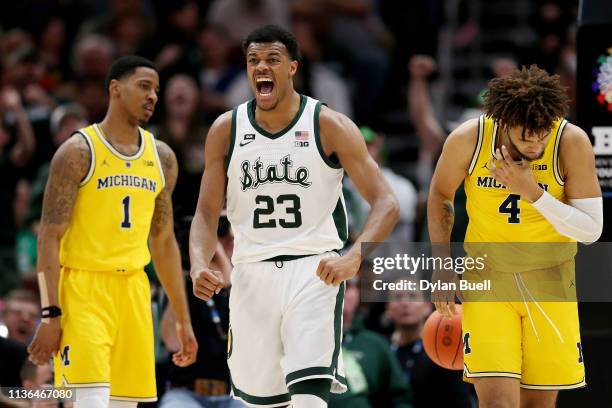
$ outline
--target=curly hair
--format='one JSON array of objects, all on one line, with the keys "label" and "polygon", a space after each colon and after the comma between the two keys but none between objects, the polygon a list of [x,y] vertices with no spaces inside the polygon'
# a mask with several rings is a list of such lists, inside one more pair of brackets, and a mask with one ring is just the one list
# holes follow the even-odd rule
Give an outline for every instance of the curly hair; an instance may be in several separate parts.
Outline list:
[{"label": "curly hair", "polygon": [[539,68],[534,64],[528,68],[524,66],[520,69],[507,76],[493,79],[489,82],[489,86],[484,95],[484,107],[486,115],[492,118],[505,128],[518,127],[523,127],[522,138],[527,134],[542,134],[551,130],[554,121],[565,116],[568,110],[569,99],[564,88],[561,84],[558,75],[550,75],[544,70]]}]

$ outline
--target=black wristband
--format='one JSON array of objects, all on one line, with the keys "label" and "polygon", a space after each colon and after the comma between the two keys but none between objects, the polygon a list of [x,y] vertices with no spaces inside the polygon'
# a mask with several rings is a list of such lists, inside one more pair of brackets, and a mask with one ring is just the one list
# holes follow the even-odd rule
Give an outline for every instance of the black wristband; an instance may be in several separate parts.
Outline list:
[{"label": "black wristband", "polygon": [[51,318],[58,317],[62,315],[62,309],[56,306],[50,306],[41,309],[41,317],[44,318]]}]

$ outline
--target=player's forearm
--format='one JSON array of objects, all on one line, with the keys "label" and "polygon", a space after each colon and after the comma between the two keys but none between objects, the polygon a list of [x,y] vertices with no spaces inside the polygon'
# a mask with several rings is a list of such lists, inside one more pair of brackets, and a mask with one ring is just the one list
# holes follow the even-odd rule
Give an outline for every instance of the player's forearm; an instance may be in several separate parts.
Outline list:
[{"label": "player's forearm", "polygon": [[215,253],[217,246],[217,241],[218,216],[212,216],[201,211],[196,211],[191,225],[189,241],[189,250],[191,270],[202,270],[209,267]]},{"label": "player's forearm", "polygon": [[600,237],[603,226],[603,202],[601,197],[578,199],[570,200],[570,204],[566,204],[558,200],[545,191],[536,202],[531,203],[553,226],[559,233],[570,238],[583,243],[591,243],[596,241]]},{"label": "player's forearm", "polygon": [[37,270],[41,303],[41,307],[58,306],[58,289],[60,273],[59,250],[60,246],[61,234],[55,228],[47,226],[43,224],[40,230],[37,245],[38,260],[37,261]]},{"label": "player's forearm", "polygon": [[190,321],[190,317],[187,303],[180,256],[180,252],[176,240],[173,235],[162,239],[153,239],[151,242],[151,251],[155,269],[168,298],[176,317],[180,321]]},{"label": "player's forearm", "polygon": [[454,212],[453,197],[447,197],[432,189],[431,188],[428,200],[427,209],[428,229],[431,243],[446,243],[450,242],[450,238],[454,222]]},{"label": "player's forearm", "polygon": [[391,232],[399,220],[399,204],[397,199],[393,193],[389,192],[375,199],[371,205],[371,209],[362,231],[349,252],[361,256],[361,244],[368,242],[383,242]]}]

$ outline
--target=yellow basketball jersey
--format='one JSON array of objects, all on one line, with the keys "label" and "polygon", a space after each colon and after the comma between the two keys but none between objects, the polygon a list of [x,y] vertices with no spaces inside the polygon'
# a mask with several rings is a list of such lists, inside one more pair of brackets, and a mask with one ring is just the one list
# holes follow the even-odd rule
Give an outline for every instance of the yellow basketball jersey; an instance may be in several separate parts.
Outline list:
[{"label": "yellow basketball jersey", "polygon": [[70,268],[97,271],[133,270],[142,268],[151,261],[147,242],[156,198],[164,186],[165,182],[153,135],[139,127],[140,147],[137,153],[131,156],[122,155],[107,141],[100,128],[95,124],[79,130],[80,134],[86,139],[91,151],[91,167],[78,192],[70,224],[61,242],[60,255],[60,264]]},{"label": "yellow basketball jersey", "polygon": [[[510,192],[493,178],[487,166],[497,146],[501,133],[499,126],[489,117],[483,115],[479,117],[477,145],[464,184],[467,200],[467,209],[469,220],[465,240],[467,242],[573,242],[570,238],[561,235],[554,228],[530,203],[519,196]],[[559,170],[559,145],[562,133],[567,121],[560,119],[555,122],[543,155],[540,159],[531,162],[532,171],[539,185],[558,200],[565,202],[564,183]]]}]

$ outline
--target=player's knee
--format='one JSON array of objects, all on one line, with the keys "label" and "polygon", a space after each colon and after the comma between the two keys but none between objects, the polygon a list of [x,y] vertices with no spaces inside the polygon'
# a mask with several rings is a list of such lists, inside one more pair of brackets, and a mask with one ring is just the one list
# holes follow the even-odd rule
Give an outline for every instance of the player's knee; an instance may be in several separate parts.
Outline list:
[{"label": "player's knee", "polygon": [[517,408],[517,404],[513,400],[509,398],[505,398],[501,396],[491,398],[487,399],[487,398],[483,399],[479,398],[479,408]]},{"label": "player's knee", "polygon": [[94,387],[90,388],[76,388],[76,395],[74,407],[77,408],[107,408],[109,405],[110,389],[107,387]]},{"label": "player's knee", "polygon": [[479,408],[517,408],[515,404],[512,404],[512,402],[508,400],[507,400],[497,399],[499,400],[483,401],[479,400]]},{"label": "player's knee", "polygon": [[330,397],[331,379],[319,378],[301,381],[300,381],[288,387],[291,398],[293,408],[326,408]]}]

